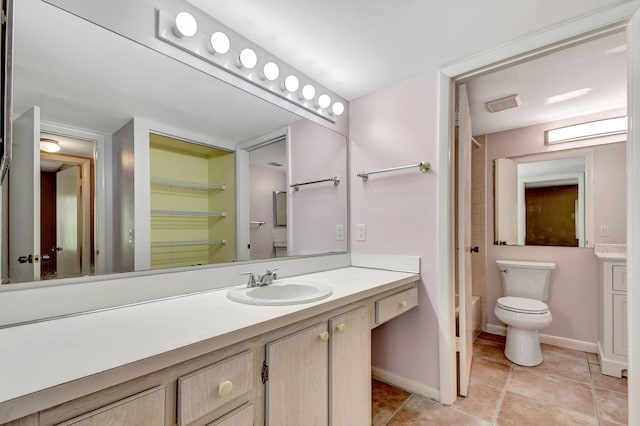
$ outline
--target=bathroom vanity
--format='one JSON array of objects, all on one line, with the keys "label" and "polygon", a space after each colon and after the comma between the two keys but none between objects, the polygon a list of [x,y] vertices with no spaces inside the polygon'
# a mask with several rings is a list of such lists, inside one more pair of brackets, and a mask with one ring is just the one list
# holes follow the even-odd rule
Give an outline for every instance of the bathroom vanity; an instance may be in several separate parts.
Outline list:
[{"label": "bathroom vanity", "polygon": [[348,267],[295,277],[301,280],[331,287],[333,293],[325,299],[305,304],[274,306],[257,306],[238,303],[227,299],[227,288],[1,329],[1,346],[15,349],[2,355],[0,397],[0,422],[15,425],[82,425],[99,424],[140,425],[197,425],[370,424],[371,329],[417,306],[419,274],[354,267]]},{"label": "bathroom vanity", "polygon": [[620,378],[624,370],[628,369],[627,356],[627,306],[626,283],[626,245],[606,244],[596,244],[595,253],[599,260],[599,320],[598,351],[602,372],[604,374]]}]

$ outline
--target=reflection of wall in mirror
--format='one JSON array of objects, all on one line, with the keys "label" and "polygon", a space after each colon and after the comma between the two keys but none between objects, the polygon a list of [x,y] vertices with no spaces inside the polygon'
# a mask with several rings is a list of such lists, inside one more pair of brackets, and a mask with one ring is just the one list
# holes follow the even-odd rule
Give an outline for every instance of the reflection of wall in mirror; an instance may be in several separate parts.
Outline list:
[{"label": "reflection of wall in mirror", "polygon": [[[502,296],[501,279],[494,261],[499,258],[556,262],[557,266],[551,278],[551,293],[548,303],[554,316],[554,322],[545,330],[545,334],[592,342],[597,340],[597,315],[593,315],[597,307],[597,261],[592,248],[553,247],[543,246],[498,246],[487,244],[486,305],[493,308],[497,298]],[[612,139],[592,139],[587,142],[593,151],[593,184],[594,208],[593,215],[595,243],[624,244],[626,231],[626,146],[625,142],[601,144]],[[581,142],[544,146],[544,131],[549,129],[605,117],[599,114],[591,116],[536,125],[487,135],[486,183],[487,193],[486,236],[492,241],[494,233],[493,178],[490,168],[495,158],[512,157],[581,147]],[[487,309],[487,324],[501,324],[491,309]],[[600,237],[600,225],[609,225],[610,237]],[[613,111],[610,115],[623,116],[625,111]]]},{"label": "reflection of wall in mirror", "polygon": [[336,241],[336,225],[347,225],[347,203],[346,158],[347,146],[346,137],[306,120],[301,120],[289,126],[290,178],[291,183],[314,181],[338,176],[342,182],[337,186],[329,182],[303,186],[297,191],[290,191],[288,210],[292,214],[288,216],[289,255],[300,255],[326,252],[347,251],[347,240]]},{"label": "reflection of wall in mirror", "polygon": [[273,191],[284,191],[286,188],[286,175],[285,171],[280,171],[265,167],[254,165],[250,165],[250,219],[254,222],[265,222],[261,225],[252,223],[250,227],[250,253],[251,259],[265,259],[275,257],[275,253],[273,241],[279,241],[286,240],[286,228],[274,226],[274,222]]}]

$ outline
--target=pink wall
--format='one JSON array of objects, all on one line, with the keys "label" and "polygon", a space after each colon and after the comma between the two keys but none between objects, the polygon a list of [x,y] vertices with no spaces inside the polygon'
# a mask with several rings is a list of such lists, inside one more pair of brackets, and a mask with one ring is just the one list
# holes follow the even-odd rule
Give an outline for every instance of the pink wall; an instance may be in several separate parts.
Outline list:
[{"label": "pink wall", "polygon": [[250,221],[264,221],[266,224],[259,226],[254,224],[250,225],[250,247],[251,259],[262,259],[275,257],[275,251],[273,245],[272,233],[275,228],[277,233],[283,235],[278,239],[286,239],[285,227],[278,226],[274,227],[274,210],[273,191],[286,191],[286,172],[263,167],[251,165],[250,168]]},{"label": "pink wall", "polygon": [[[553,324],[544,330],[545,334],[591,342],[597,341],[598,284],[597,261],[592,248],[543,247],[537,246],[498,246],[487,244],[486,294],[487,320],[489,324],[502,325],[493,312],[497,298],[502,296],[502,286],[495,260],[504,259],[543,261],[554,261],[557,266],[551,277],[550,297],[547,302],[553,315]],[[625,244],[626,227],[625,142],[600,145],[604,139],[594,139],[589,142],[594,153],[593,159],[594,229],[596,243]],[[570,124],[601,118],[601,115],[555,122],[487,135],[487,241],[493,241],[493,184],[492,163],[495,158],[516,156],[581,147],[580,142],[550,146],[544,145],[544,131]],[[609,225],[611,236],[607,238],[598,236],[601,223]]]},{"label": "pink wall", "polygon": [[[347,169],[347,142],[345,136],[337,133],[306,120],[301,120],[290,126],[288,146],[290,161],[290,183],[299,183],[327,179],[337,176],[342,180],[338,186],[328,182],[302,186],[299,191],[289,190],[288,197],[291,214],[287,219],[291,237],[289,244],[290,255],[300,255],[329,252],[344,252],[348,249],[346,236],[347,228],[347,194],[348,190]],[[336,240],[336,225],[344,225],[345,238],[341,241]]]},{"label": "pink wall", "polygon": [[[421,277],[418,307],[374,330],[372,337],[372,362],[374,366],[433,388],[439,388],[437,296],[438,277],[436,243],[436,191],[438,174],[436,132],[436,116],[437,81],[435,74],[403,82],[350,102],[350,206],[351,212],[350,227],[351,251],[355,253],[409,255],[416,255],[421,257]],[[417,168],[371,176],[367,183],[354,176],[357,172],[417,163],[421,161],[431,161],[432,169],[426,173],[419,173]],[[366,241],[356,241],[356,224],[366,224]]]}]

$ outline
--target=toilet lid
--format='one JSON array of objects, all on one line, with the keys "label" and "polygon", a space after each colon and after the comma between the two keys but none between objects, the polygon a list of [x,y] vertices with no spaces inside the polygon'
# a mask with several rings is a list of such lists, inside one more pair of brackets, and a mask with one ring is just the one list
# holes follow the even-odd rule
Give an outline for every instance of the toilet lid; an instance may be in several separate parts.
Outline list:
[{"label": "toilet lid", "polygon": [[548,306],[543,302],[539,300],[519,297],[508,296],[506,297],[502,297],[497,300],[497,305],[507,310],[517,312],[541,314],[548,312]]}]

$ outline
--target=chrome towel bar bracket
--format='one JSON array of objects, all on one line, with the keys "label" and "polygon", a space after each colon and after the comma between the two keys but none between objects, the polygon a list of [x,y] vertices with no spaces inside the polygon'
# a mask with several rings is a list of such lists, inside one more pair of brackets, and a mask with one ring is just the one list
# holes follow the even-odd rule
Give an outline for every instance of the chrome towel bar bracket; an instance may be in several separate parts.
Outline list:
[{"label": "chrome towel bar bracket", "polygon": [[367,181],[369,177],[369,175],[394,171],[412,168],[418,167],[419,171],[423,173],[428,171],[431,167],[430,163],[424,161],[417,164],[413,164],[404,166],[394,167],[390,168],[358,173],[357,176],[363,179],[363,183]]}]

